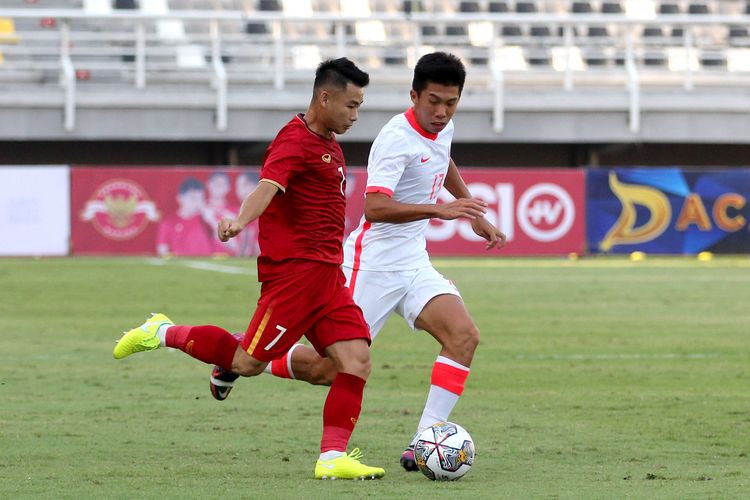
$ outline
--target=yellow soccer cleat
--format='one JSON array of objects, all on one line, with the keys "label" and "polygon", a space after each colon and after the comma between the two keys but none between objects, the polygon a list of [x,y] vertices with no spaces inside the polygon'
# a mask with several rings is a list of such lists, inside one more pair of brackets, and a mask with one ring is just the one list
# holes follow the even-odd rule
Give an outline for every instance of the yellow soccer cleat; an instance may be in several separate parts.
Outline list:
[{"label": "yellow soccer cleat", "polygon": [[115,359],[121,359],[137,352],[154,350],[160,347],[160,341],[156,334],[159,328],[165,324],[170,326],[175,325],[168,317],[160,313],[152,313],[152,315],[144,324],[125,333],[117,343],[113,351],[113,355]]},{"label": "yellow soccer cleat", "polygon": [[318,460],[315,469],[315,479],[357,479],[361,480],[378,479],[383,477],[385,473],[384,469],[365,465],[358,460],[363,456],[359,448],[355,448],[352,452],[331,460]]}]

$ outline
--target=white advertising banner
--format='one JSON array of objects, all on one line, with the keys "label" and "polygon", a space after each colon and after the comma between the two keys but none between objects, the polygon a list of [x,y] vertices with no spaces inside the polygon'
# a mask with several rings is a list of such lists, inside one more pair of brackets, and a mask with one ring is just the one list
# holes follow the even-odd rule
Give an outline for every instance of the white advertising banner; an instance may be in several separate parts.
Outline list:
[{"label": "white advertising banner", "polygon": [[7,256],[43,255],[48,256],[68,255],[70,236],[70,170],[68,166],[0,166],[0,255]]}]

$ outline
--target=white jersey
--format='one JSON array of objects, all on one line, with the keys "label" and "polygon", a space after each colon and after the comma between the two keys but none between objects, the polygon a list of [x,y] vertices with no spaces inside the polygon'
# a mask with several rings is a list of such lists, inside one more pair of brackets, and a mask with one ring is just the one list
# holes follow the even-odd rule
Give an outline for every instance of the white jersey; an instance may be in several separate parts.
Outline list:
[{"label": "white jersey", "polygon": [[[380,192],[392,197],[395,201],[411,204],[434,204],[445,180],[449,163],[454,126],[451,120],[439,134],[430,134],[420,127],[411,108],[407,112],[395,116],[383,127],[373,143],[368,160],[366,193]],[[425,231],[430,220],[422,220],[406,223],[369,223],[363,217],[357,229],[350,234],[344,246],[344,266],[357,270],[382,271],[397,271],[417,269],[431,266],[426,249]]]}]

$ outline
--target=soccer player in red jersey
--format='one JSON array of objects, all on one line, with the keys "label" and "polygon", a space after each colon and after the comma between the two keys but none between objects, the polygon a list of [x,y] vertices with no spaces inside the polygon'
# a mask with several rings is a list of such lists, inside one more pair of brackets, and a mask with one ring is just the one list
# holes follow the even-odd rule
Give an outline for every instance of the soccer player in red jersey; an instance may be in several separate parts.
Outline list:
[{"label": "soccer player in red jersey", "polygon": [[199,360],[243,376],[254,376],[262,373],[269,362],[282,357],[304,334],[320,356],[330,359],[337,371],[324,405],[321,451],[314,473],[317,479],[374,479],[384,476],[384,469],[361,464],[359,449],[346,453],[349,440],[360,413],[364,387],[371,368],[369,347],[370,335],[362,313],[346,287],[342,270],[346,172],[343,154],[334,135],[345,133],[356,122],[369,76],[345,58],[322,62],[316,72],[312,99],[306,113],[295,116],[278,134],[266,151],[257,188],[243,201],[237,219],[223,219],[217,227],[222,242],[235,237],[252,221],[259,218],[259,241],[261,252],[257,263],[261,292],[257,307],[241,343],[232,334],[217,326],[177,326],[163,314],[155,314],[142,325],[125,333],[114,349],[114,357],[119,359],[140,351],[148,351],[164,346],[176,348]]},{"label": "soccer player in red jersey", "polygon": [[[450,155],[454,126],[452,119],[459,102],[465,79],[465,70],[461,60],[450,54],[435,52],[423,56],[416,65],[410,95],[414,106],[395,116],[383,127],[373,143],[369,158],[364,215],[359,227],[350,234],[344,247],[343,269],[354,300],[361,308],[374,339],[392,313],[400,314],[413,330],[425,330],[440,344],[441,350],[432,367],[429,390],[415,436],[422,430],[438,422],[447,420],[463,392],[479,337],[479,331],[470,316],[457,288],[433,268],[426,250],[425,230],[431,218],[450,220],[460,218],[470,219],[473,232],[485,240],[487,249],[503,248],[506,236],[485,218],[486,203],[472,196]],[[295,378],[317,384],[327,384],[335,374],[332,364],[307,346],[297,344],[285,356],[272,362],[266,371],[278,377]],[[211,381],[214,398],[221,400],[226,398],[234,381],[229,373],[214,373]],[[401,456],[400,463],[407,470],[417,470],[413,437]],[[443,187],[457,199],[452,203],[436,204],[438,193]]]}]

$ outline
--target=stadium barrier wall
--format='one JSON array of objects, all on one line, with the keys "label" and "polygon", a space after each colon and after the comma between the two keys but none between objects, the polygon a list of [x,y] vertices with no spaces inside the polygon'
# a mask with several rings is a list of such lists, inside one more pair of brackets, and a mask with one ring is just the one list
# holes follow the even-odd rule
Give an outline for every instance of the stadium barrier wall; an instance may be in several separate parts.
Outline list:
[{"label": "stadium barrier wall", "polygon": [[[671,254],[694,254],[705,250],[717,253],[750,253],[750,169],[692,170],[674,167],[571,170],[514,170],[466,169],[462,172],[473,193],[489,203],[488,217],[508,235],[508,246],[499,255],[564,255],[570,253],[628,253],[634,251]],[[209,221],[236,212],[243,194],[257,183],[257,169],[229,169],[218,173],[214,168],[19,166],[0,167],[0,255],[165,255],[257,255],[256,226],[228,245],[212,240],[213,226]],[[427,228],[428,246],[433,255],[487,255],[466,221],[432,220]],[[365,170],[352,168],[347,177],[348,209],[346,231],[354,230],[362,214]],[[195,207],[180,210],[180,203],[198,204],[200,215],[187,222],[178,220]],[[450,202],[450,195],[442,190],[438,202]],[[209,199],[224,199],[223,203],[209,203]]]},{"label": "stadium barrier wall", "polygon": [[716,253],[750,253],[750,232],[747,224],[750,219],[750,169],[690,170],[675,168],[617,168],[613,169],[590,169],[587,173],[587,235],[589,251],[593,253],[629,253],[635,251],[662,254],[694,254],[705,251]]},{"label": "stadium barrier wall", "polygon": [[[257,179],[257,169],[229,169],[221,172],[216,169],[76,166],[72,170],[71,222],[72,232],[72,253],[76,255],[117,254],[144,255],[257,255],[256,228],[251,226],[242,235],[247,241],[231,241],[225,245],[214,238],[215,224],[223,216],[234,216],[246,192],[253,189]],[[462,173],[472,192],[489,204],[487,217],[509,236],[507,246],[500,255],[546,255],[582,253],[585,247],[585,223],[584,170],[515,170],[463,169]],[[432,220],[427,231],[428,248],[433,255],[487,255],[483,244],[473,232],[468,221],[448,221]],[[346,191],[348,199],[346,233],[356,228],[362,215],[366,174],[364,169],[351,168],[347,174]],[[439,202],[447,202],[452,198],[444,189],[439,196]],[[439,188],[444,179],[435,179],[435,191]]]},{"label": "stadium barrier wall", "polygon": [[63,256],[69,254],[70,228],[70,205],[69,194],[70,170],[68,166],[3,166],[0,170],[0,256]]}]

